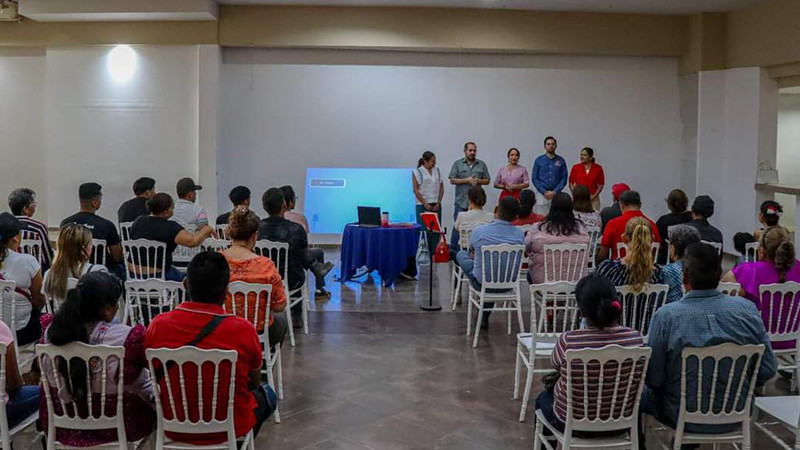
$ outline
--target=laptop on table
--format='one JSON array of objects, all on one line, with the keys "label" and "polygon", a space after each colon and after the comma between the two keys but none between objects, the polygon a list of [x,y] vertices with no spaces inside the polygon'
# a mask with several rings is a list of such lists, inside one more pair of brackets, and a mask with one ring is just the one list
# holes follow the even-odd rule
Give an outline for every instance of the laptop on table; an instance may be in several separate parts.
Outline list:
[{"label": "laptop on table", "polygon": [[358,224],[360,227],[371,228],[381,227],[381,212],[380,208],[376,207],[358,206]]}]

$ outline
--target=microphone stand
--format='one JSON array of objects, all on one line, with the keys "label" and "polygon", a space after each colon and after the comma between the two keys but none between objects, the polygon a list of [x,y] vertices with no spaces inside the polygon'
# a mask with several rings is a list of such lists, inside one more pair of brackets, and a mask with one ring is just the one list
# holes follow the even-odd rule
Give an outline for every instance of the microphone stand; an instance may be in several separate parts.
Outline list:
[{"label": "microphone stand", "polygon": [[[429,281],[429,301],[427,305],[424,303],[420,305],[420,309],[426,311],[439,311],[443,308],[437,303],[435,306],[433,303],[433,267],[435,263],[433,259],[435,251],[435,249],[429,249],[430,258]],[[442,236],[446,234],[446,229],[443,231],[434,231],[426,225],[425,234],[426,232],[426,238],[428,237],[428,233],[435,234]],[[441,242],[441,239],[437,240]],[[430,242],[430,239],[427,240]]]}]

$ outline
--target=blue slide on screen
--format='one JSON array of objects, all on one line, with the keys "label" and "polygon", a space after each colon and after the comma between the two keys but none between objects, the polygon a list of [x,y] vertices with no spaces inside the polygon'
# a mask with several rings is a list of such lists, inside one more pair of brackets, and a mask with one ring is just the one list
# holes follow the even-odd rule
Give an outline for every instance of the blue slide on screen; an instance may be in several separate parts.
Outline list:
[{"label": "blue slide on screen", "polygon": [[379,168],[307,168],[305,187],[304,212],[309,224],[309,232],[314,233],[342,233],[346,224],[358,221],[357,206],[377,206],[383,211],[388,211],[391,222],[415,222],[415,200],[411,183],[412,169],[406,168],[399,169]]}]

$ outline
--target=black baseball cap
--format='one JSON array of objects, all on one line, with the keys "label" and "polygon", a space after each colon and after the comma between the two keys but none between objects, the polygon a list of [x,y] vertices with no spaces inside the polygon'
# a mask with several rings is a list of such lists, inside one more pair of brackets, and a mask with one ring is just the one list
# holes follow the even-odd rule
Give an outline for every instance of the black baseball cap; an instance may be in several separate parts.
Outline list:
[{"label": "black baseball cap", "polygon": [[696,197],[693,203],[692,207],[692,211],[706,218],[711,217],[714,213],[715,205],[713,199],[709,196],[705,195],[701,195]]},{"label": "black baseball cap", "polygon": [[202,190],[202,186],[198,185],[189,177],[186,177],[181,179],[177,182],[176,189],[178,196],[183,196],[193,191]]},{"label": "black baseball cap", "polygon": [[93,199],[102,195],[102,187],[98,183],[92,182],[87,182],[89,183],[84,183],[79,186],[79,199],[84,200],[89,200]]},{"label": "black baseball cap", "polygon": [[20,233],[21,227],[18,219],[10,213],[6,212],[0,214],[0,242],[5,245],[14,237]]}]

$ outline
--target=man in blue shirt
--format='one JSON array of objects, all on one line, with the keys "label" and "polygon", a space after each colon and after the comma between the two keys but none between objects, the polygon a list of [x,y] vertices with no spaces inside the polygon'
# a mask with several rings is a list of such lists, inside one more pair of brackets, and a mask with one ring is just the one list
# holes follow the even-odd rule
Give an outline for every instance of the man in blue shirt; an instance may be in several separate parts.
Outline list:
[{"label": "man in blue shirt", "polygon": [[[675,429],[679,414],[681,387],[682,350],[687,347],[702,348],[730,342],[741,345],[752,344],[764,344],[765,348],[760,367],[756,376],[756,385],[763,385],[776,374],[777,363],[761,315],[752,302],[743,298],[724,295],[717,290],[721,273],[720,261],[715,247],[702,243],[694,243],[687,248],[684,256],[683,281],[687,293],[681,300],[665,305],[654,314],[649,332],[649,344],[653,351],[645,381],[646,385],[642,396],[641,413],[651,415],[664,424]],[[739,425],[686,424],[686,431],[697,433],[718,433],[738,430]],[[710,386],[713,376],[720,382],[727,379],[730,371],[722,372],[726,366],[722,363],[719,374],[713,374],[711,370],[704,370],[704,386]],[[687,393],[697,392],[697,383],[689,377],[687,381]],[[688,394],[687,405],[695,404],[696,395]],[[644,437],[640,426],[640,449],[644,443]],[[742,369],[740,365],[733,375],[738,379]],[[683,445],[684,449],[697,447]],[[697,373],[695,361],[693,373]]]},{"label": "man in blue shirt", "polygon": [[568,171],[564,158],[556,154],[557,142],[553,136],[547,136],[544,141],[544,145],[545,153],[536,158],[533,168],[531,179],[535,188],[536,200],[536,212],[545,216],[549,211],[550,201],[555,194],[562,191],[566,185],[568,180]]},{"label": "man in blue shirt", "polygon": [[[524,245],[524,235],[522,231],[510,224],[518,215],[520,206],[518,201],[510,195],[500,200],[494,220],[487,224],[475,228],[472,234],[470,244],[470,251],[462,250],[457,253],[456,258],[457,262],[475,288],[480,289],[483,278],[484,271],[482,267],[481,251],[482,247],[488,245],[509,244]],[[488,328],[488,317],[492,311],[484,311],[481,325],[482,329]]]}]

